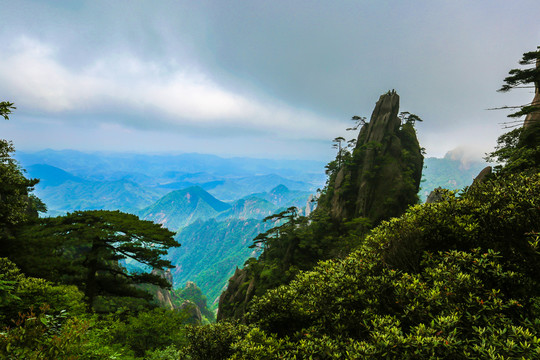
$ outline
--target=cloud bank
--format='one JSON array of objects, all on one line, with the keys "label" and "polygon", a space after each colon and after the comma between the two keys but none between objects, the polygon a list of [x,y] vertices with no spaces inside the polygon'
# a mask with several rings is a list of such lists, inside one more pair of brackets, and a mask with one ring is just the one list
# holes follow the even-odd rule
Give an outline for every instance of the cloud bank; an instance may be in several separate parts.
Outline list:
[{"label": "cloud bank", "polygon": [[332,131],[325,119],[302,109],[296,109],[272,99],[261,100],[231,91],[213,81],[209,76],[196,69],[183,68],[178,65],[168,66],[155,62],[144,61],[131,54],[118,54],[98,59],[83,69],[76,71],[60,63],[52,46],[28,37],[20,37],[7,55],[0,59],[0,89],[5,97],[15,102],[23,111],[69,121],[81,117],[93,117],[95,122],[106,121],[140,129],[166,129],[177,131],[212,129],[213,132],[231,129],[259,133],[278,133],[293,138],[297,137],[323,139]]}]

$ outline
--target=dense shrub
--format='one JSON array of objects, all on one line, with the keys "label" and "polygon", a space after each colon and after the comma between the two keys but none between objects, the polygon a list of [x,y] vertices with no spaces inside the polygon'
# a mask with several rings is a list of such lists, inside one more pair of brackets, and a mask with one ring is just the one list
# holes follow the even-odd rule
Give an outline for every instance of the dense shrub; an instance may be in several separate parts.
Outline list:
[{"label": "dense shrub", "polygon": [[148,351],[152,351],[158,349],[163,349],[170,346],[182,347],[185,343],[185,334],[184,327],[187,316],[185,313],[173,310],[166,310],[162,308],[157,308],[150,311],[143,311],[135,315],[131,315],[124,322],[118,319],[111,322],[109,329],[112,343],[119,344],[126,348],[131,350],[136,356],[141,357]]},{"label": "dense shrub", "polygon": [[3,287],[0,285],[1,300],[0,305],[0,325],[10,325],[12,320],[17,320],[19,313],[26,313],[32,308],[34,312],[39,312],[40,307],[47,305],[49,315],[55,315],[66,311],[72,315],[79,315],[84,313],[84,308],[83,295],[75,286],[57,285],[43,279],[28,277],[21,273],[14,263],[6,258],[0,258],[0,284],[4,284]]},{"label": "dense shrub", "polygon": [[402,217],[383,223],[372,232],[361,247],[345,259],[322,262],[312,271],[300,273],[289,285],[270,290],[261,297],[255,298],[246,318],[251,327],[248,334],[231,346],[237,359],[308,358],[328,359],[350,357],[361,358],[427,359],[534,358],[540,357],[540,289],[539,284],[540,174],[529,175],[517,174],[497,177],[483,184],[477,184],[458,196],[448,192],[440,202],[413,207]]},{"label": "dense shrub", "polygon": [[181,359],[204,360],[215,360],[228,359],[233,353],[232,344],[244,336],[248,330],[247,326],[236,323],[226,322],[221,322],[204,326],[187,326],[187,334],[188,344],[183,350]]}]

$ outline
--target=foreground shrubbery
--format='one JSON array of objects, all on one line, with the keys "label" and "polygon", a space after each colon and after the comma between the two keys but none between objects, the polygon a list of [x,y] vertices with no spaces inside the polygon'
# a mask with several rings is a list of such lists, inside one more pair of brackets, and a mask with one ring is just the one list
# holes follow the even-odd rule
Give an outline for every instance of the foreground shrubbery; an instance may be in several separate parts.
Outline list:
[{"label": "foreground shrubbery", "polygon": [[99,316],[86,313],[82,293],[75,288],[25,276],[7,259],[0,260],[0,300],[2,330],[0,334],[0,357],[16,359],[191,359],[362,358],[419,359],[540,358],[540,173],[502,175],[467,189],[460,196],[447,191],[439,202],[411,207],[404,216],[382,223],[363,240],[350,239],[350,243],[361,243],[360,247],[345,258],[321,262],[312,271],[300,272],[290,284],[273,289],[254,299],[246,317],[246,324],[222,323],[199,327],[186,327],[184,315],[160,309],[132,310]]},{"label": "foreground shrubbery", "polygon": [[[360,358],[429,359],[433,358],[460,359],[491,358],[495,359],[540,358],[540,254],[539,249],[540,213],[540,174],[502,176],[465,190],[462,195],[447,193],[440,202],[412,207],[404,216],[382,224],[371,233],[360,248],[345,259],[322,262],[312,271],[300,273],[289,285],[279,287],[254,300],[247,317],[248,329],[246,335],[230,338],[231,359],[311,358],[317,359]],[[215,325],[199,329],[208,337],[206,343],[217,341]],[[215,352],[213,358],[228,358],[221,356]],[[193,354],[193,359],[204,358]]]},{"label": "foreground shrubbery", "polygon": [[74,286],[56,285],[46,280],[24,276],[11,261],[0,257],[0,355],[1,359],[126,359],[145,358],[167,347],[182,348],[186,342],[184,329],[187,315],[182,312],[166,310],[159,308],[141,310],[137,312],[126,311],[100,316],[87,313],[82,293]]}]

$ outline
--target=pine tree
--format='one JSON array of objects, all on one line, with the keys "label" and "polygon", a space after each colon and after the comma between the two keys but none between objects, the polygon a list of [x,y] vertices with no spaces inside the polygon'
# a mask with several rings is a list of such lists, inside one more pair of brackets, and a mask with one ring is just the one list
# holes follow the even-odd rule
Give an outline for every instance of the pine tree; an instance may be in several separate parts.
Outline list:
[{"label": "pine tree", "polygon": [[[172,268],[170,261],[162,259],[170,247],[180,246],[173,238],[174,233],[150,221],[141,220],[135,215],[114,211],[92,210],[94,211],[78,211],[59,217],[41,219],[39,223],[26,231],[26,239],[42,246],[45,253],[52,257],[43,259],[41,266],[47,268],[49,275],[63,282],[76,284],[84,293],[88,307],[92,307],[97,296],[149,298],[149,294],[133,286],[137,284],[151,284],[170,289],[171,284],[158,275],[147,273],[130,273],[121,264],[122,260],[131,259],[154,269]],[[34,256],[34,263],[40,261]]]}]

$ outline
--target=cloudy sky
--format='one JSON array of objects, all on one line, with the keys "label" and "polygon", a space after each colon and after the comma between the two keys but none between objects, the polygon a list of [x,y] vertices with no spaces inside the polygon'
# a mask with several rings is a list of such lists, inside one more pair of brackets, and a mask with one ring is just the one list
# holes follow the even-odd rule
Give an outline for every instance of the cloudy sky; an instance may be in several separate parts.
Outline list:
[{"label": "cloudy sky", "polygon": [[49,148],[58,149],[213,153],[227,156],[276,157],[329,160],[334,154],[330,146],[333,137],[345,134],[352,115],[369,116],[380,94],[395,88],[401,97],[401,110],[417,114],[425,121],[417,125],[419,137],[429,156],[441,156],[456,147],[478,157],[493,147],[507,113],[485,109],[528,102],[533,98],[528,89],[502,94],[496,92],[510,68],[515,68],[523,52],[534,50],[540,43],[540,1],[455,0],[397,1],[286,0],[145,1],[1,0],[0,100],[15,102],[17,109],[9,122],[0,122],[0,137],[13,140],[17,149],[29,151]]}]

